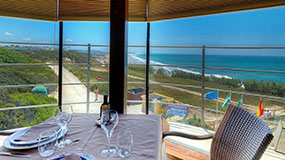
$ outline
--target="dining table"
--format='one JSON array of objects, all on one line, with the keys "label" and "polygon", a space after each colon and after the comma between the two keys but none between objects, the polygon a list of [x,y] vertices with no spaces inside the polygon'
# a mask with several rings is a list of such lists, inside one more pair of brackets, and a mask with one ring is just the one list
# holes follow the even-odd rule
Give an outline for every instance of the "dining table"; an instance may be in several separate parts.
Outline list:
[{"label": "dining table", "polygon": [[[111,138],[111,146],[116,148],[116,139],[118,134],[122,131],[131,131],[133,135],[133,149],[131,155],[128,159],[139,160],[160,160],[162,151],[162,141],[163,121],[161,115],[151,115],[129,114],[119,114],[119,121],[118,125],[115,129]],[[67,152],[78,152],[87,153],[95,157],[96,160],[107,159],[113,160],[122,159],[117,155],[110,158],[103,158],[100,153],[104,149],[108,146],[106,135],[104,131],[100,126],[96,125],[96,121],[99,117],[99,114],[81,113],[75,113],[71,114],[71,118],[72,117],[68,124],[68,131],[65,138],[74,141],[71,144],[63,148],[56,148],[54,153],[51,157],[63,154]],[[23,158],[8,156],[0,156],[0,160],[7,160],[32,159],[34,160],[49,159],[49,157],[42,158],[39,153],[37,148],[30,149],[26,150],[9,150],[2,146],[1,145],[0,151],[26,154],[30,154],[32,156],[29,158]],[[38,132],[35,129],[34,132]]]}]

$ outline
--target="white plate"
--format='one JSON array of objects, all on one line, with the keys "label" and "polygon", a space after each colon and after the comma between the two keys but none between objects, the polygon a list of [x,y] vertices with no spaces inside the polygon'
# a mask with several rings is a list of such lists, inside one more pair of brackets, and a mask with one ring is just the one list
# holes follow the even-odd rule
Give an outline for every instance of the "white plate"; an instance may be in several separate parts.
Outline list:
[{"label": "white plate", "polygon": [[[38,143],[38,140],[37,139],[33,140],[25,141],[16,141],[14,140],[27,132],[31,127],[29,127],[29,129],[25,130],[24,128],[25,132],[24,130],[23,133],[19,133],[18,132],[19,136],[16,135],[10,139],[10,143],[14,145],[29,145]],[[61,133],[61,128],[59,128],[56,134],[59,135],[60,131]]]},{"label": "white plate", "polygon": [[[14,139],[26,133],[31,127],[24,129],[17,132],[13,134],[6,138],[3,144],[5,148],[13,150],[21,150],[30,149],[38,147],[38,143],[31,144],[27,145],[15,145],[11,144],[11,139]],[[58,136],[58,138],[60,138],[64,135],[63,134],[60,129],[60,131]],[[47,143],[49,143],[48,139],[46,142]],[[66,130],[64,134],[66,134],[67,130]]]},{"label": "white plate", "polygon": [[58,155],[48,159],[49,160],[61,160],[67,156],[73,153],[75,153],[80,156],[81,160],[96,160],[96,158],[90,154],[82,152],[72,151],[62,154]]}]

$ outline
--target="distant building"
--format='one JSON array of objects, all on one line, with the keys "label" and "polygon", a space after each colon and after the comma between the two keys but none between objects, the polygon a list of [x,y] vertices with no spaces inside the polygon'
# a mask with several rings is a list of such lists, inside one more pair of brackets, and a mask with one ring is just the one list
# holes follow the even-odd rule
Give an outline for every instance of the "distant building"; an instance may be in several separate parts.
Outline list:
[{"label": "distant building", "polygon": [[[174,98],[169,97],[161,94],[155,93],[150,93],[150,106],[149,111],[150,111],[154,113],[159,114],[166,113],[167,111],[167,104],[162,104],[158,102],[170,103],[174,103]],[[142,98],[143,103],[142,104],[142,111],[144,112],[146,111],[145,104],[145,95],[143,95]],[[151,103],[152,102],[154,103]]]},{"label": "distant building", "polygon": [[141,96],[145,94],[145,89],[143,88],[132,88],[134,89],[129,89],[127,95],[128,100],[142,100],[142,97]]}]

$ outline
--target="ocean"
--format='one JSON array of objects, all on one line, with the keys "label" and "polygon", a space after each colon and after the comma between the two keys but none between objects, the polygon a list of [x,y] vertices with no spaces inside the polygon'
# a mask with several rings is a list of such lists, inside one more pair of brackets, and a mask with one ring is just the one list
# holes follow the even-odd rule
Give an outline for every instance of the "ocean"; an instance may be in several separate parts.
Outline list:
[{"label": "ocean", "polygon": [[[206,55],[205,60],[206,67],[215,67],[234,68],[247,69],[260,70],[285,71],[285,56],[264,56],[242,55]],[[252,72],[238,71],[218,70],[207,69],[205,72],[206,76],[213,75],[217,77],[236,78],[236,79],[245,80],[251,79],[269,81],[281,82],[285,83],[285,74],[268,73]],[[193,54],[150,54],[151,64],[179,65],[187,66],[201,66],[202,62],[202,56]],[[129,63],[145,63],[145,54],[131,54],[129,57]],[[191,68],[187,68],[154,67],[155,69],[159,68],[163,68],[169,71],[177,69],[197,74],[201,74],[201,69]]]}]

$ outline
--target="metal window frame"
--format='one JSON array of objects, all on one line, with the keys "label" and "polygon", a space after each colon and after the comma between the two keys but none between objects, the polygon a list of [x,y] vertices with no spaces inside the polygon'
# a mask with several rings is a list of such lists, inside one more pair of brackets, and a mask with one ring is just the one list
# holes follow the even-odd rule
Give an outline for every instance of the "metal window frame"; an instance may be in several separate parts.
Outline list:
[{"label": "metal window frame", "polygon": [[[154,46],[150,46],[149,41],[150,35],[147,39],[147,45],[130,45],[127,47],[142,48],[146,47],[147,54],[146,69],[146,82],[128,82],[128,84],[146,84],[146,90],[148,90],[146,93],[149,97],[149,85],[166,85],[182,87],[189,87],[196,88],[204,90],[215,90],[223,92],[253,96],[271,99],[280,100],[285,100],[285,98],[280,97],[255,94],[219,89],[206,87],[202,85],[200,86],[185,85],[169,83],[161,83],[149,82],[149,72],[150,66],[170,67],[189,68],[197,68],[202,70],[202,72],[208,69],[211,70],[229,70],[234,71],[257,72],[268,73],[281,74],[285,74],[285,71],[261,70],[248,69],[238,68],[214,67],[209,66],[205,66],[205,55],[206,49],[285,49],[285,47],[283,46],[274,47],[270,46],[258,47],[260,46],[237,46],[239,47],[233,46]],[[90,90],[90,84],[109,84],[109,82],[90,82],[90,66],[97,65],[105,65],[109,66],[109,64],[93,63],[90,62],[91,47],[109,47],[109,45],[103,45],[81,44],[63,44],[63,42],[58,44],[54,43],[41,43],[19,42],[10,42],[0,41],[0,44],[11,44],[34,45],[41,45],[39,46],[48,45],[55,46],[59,45],[59,52],[61,49],[61,54],[59,53],[59,59],[63,57],[63,46],[84,46],[88,47],[88,63],[64,63],[60,61],[58,64],[54,63],[43,64],[39,63],[29,63],[7,64],[0,64],[0,67],[27,66],[58,66],[69,65],[78,65],[87,66],[88,70],[89,80],[87,78],[87,82],[75,83],[62,83],[38,84],[16,85],[10,85],[0,86],[0,88],[8,88],[29,87],[33,87],[38,85],[51,86],[74,85],[88,85],[88,94]],[[166,65],[151,64],[149,59],[150,53],[150,48],[175,48],[202,49],[202,66]],[[11,108],[9,107],[0,109],[0,110],[17,109],[30,108],[50,106],[55,104],[50,104],[46,105],[21,106]],[[59,102],[58,105],[80,104],[85,103],[87,104],[87,111],[89,111],[89,103],[94,103],[89,100],[88,95],[86,102],[66,103]],[[145,66],[145,64],[131,64],[131,63],[127,65],[140,65]],[[204,108],[202,103],[200,108],[207,110],[209,108]],[[145,103],[148,104],[152,102],[148,99]],[[203,102],[203,96],[201,96],[201,102]],[[204,121],[204,117],[202,115],[202,122]],[[63,22],[60,22],[60,25],[63,25]],[[59,37],[60,42],[63,40]],[[204,81],[202,79],[202,84]],[[60,31],[63,32],[63,30]]]},{"label": "metal window frame", "polygon": [[58,106],[61,112],[62,110],[62,91],[63,75],[63,22],[61,22],[63,21],[59,22],[59,60],[58,64],[59,62],[58,71]]},{"label": "metal window frame", "polygon": [[[146,90],[145,88],[145,93],[146,99],[145,97],[146,110],[146,114],[149,114],[149,104],[150,106],[149,102],[150,94],[149,96],[150,92],[149,81],[150,77],[149,79],[150,71],[150,24],[148,21],[147,25],[147,29],[146,46],[146,68],[145,75],[146,73],[145,77],[146,76],[145,84]],[[148,8],[148,0],[147,2],[147,10]],[[145,17],[148,17],[148,10],[147,11],[147,16]]]}]

